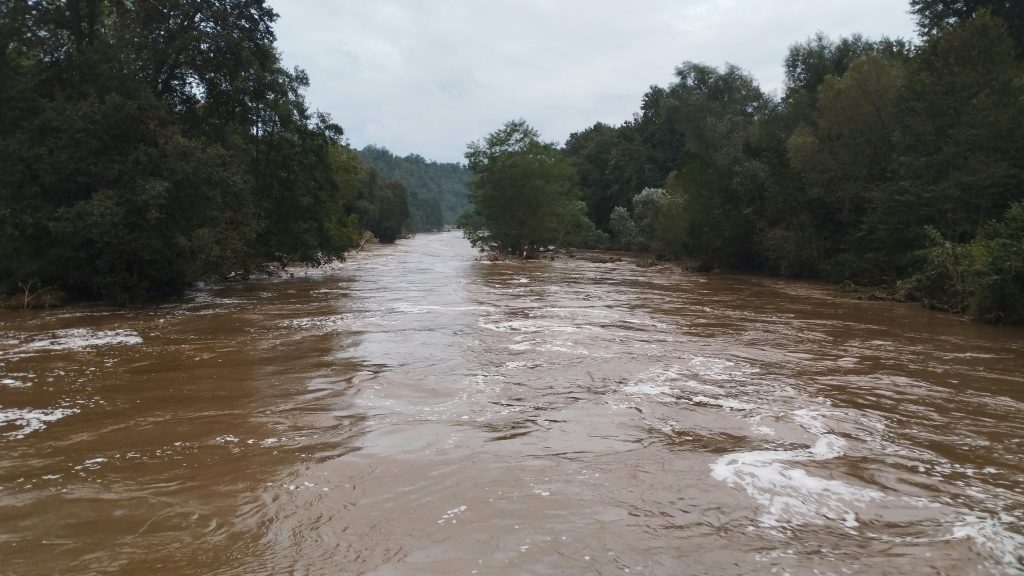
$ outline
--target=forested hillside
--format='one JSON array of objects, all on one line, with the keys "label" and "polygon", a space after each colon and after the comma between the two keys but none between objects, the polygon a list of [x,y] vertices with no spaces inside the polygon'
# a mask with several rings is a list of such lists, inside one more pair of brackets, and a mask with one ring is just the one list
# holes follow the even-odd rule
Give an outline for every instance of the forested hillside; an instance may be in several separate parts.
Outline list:
[{"label": "forested hillside", "polygon": [[364,167],[342,138],[342,128],[308,106],[302,93],[310,81],[302,70],[283,67],[272,29],[277,16],[263,0],[183,0],[171,3],[112,0],[49,2],[10,0],[0,3],[0,294],[43,287],[78,298],[104,298],[121,303],[177,293],[199,280],[247,269],[265,260],[299,260],[315,263],[338,257],[357,242],[365,227],[385,241],[400,236],[407,212],[405,189]]},{"label": "forested hillside", "polygon": [[403,183],[409,194],[410,225],[413,231],[425,231],[436,230],[448,225],[454,225],[460,215],[468,209],[468,184],[473,176],[464,165],[457,163],[440,163],[428,160],[414,153],[401,158],[383,147],[367,146],[357,153],[364,163],[377,169],[384,177]]}]

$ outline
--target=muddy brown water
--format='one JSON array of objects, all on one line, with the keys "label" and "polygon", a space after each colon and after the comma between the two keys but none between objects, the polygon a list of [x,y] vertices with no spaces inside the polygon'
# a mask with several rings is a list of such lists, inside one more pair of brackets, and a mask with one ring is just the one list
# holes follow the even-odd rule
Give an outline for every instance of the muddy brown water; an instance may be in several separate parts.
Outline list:
[{"label": "muddy brown water", "polygon": [[376,246],[331,269],[291,279],[232,285],[194,292],[181,302],[130,311],[88,307],[0,315],[0,574],[1014,574],[1024,570],[1024,331],[980,325],[907,305],[861,302],[837,297],[829,287],[762,278],[687,274],[672,268],[581,262],[482,263],[458,233],[420,235],[393,246]]}]

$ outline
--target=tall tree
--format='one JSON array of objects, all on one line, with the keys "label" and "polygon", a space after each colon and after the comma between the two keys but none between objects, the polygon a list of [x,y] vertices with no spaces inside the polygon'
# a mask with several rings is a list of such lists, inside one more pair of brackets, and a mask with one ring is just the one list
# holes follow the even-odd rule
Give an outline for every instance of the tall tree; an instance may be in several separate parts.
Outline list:
[{"label": "tall tree", "polygon": [[669,180],[668,191],[676,199],[661,211],[662,228],[677,228],[666,247],[677,254],[698,258],[707,265],[757,266],[761,192],[764,188],[766,168],[752,152],[750,144],[755,123],[768,109],[770,103],[749,74],[730,64],[721,70],[703,64],[685,63],[676,70],[677,81],[669,89],[677,108],[674,114],[686,145],[680,152],[676,171]]},{"label": "tall tree", "polygon": [[902,108],[903,121],[898,130],[898,173],[889,202],[878,214],[886,217],[887,230],[920,228],[926,225],[934,226],[945,238],[958,242],[970,242],[981,225],[1001,215],[1011,202],[1020,198],[1020,182],[1024,180],[1024,70],[1014,56],[1014,48],[1005,23],[985,12],[926,41],[910,68]]},{"label": "tall tree", "polygon": [[911,11],[916,17],[919,31],[925,36],[931,36],[969,20],[982,11],[989,11],[991,15],[1001,19],[1007,24],[1019,55],[1024,55],[1024,4],[1018,0],[910,0]]},{"label": "tall tree", "polygon": [[790,189],[789,197],[800,201],[786,203],[783,223],[769,235],[768,255],[777,269],[791,274],[808,275],[826,274],[841,280],[875,281],[891,277],[892,271],[886,268],[888,260],[881,255],[904,249],[874,237],[865,238],[863,228],[873,206],[878,205],[891,183],[895,149],[893,135],[899,127],[905,67],[900,60],[878,54],[870,54],[853,61],[842,78],[828,76],[819,90],[816,109],[811,119],[800,127],[788,141],[789,160],[802,179],[799,186]]},{"label": "tall tree", "polygon": [[465,156],[476,178],[471,185],[472,216],[463,222],[467,235],[477,247],[527,257],[535,255],[540,249],[562,243],[567,230],[581,217],[575,175],[571,164],[554,144],[542,142],[537,131],[522,120],[514,120],[488,135],[481,141],[470,143]]}]

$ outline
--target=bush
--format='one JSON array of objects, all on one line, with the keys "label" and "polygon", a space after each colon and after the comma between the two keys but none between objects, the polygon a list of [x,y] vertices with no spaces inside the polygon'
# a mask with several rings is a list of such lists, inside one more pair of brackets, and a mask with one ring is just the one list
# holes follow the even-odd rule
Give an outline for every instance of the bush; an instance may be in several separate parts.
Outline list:
[{"label": "bush", "polygon": [[923,267],[914,278],[922,302],[926,307],[959,313],[966,311],[970,298],[971,289],[968,280],[973,264],[973,254],[970,246],[955,243],[944,239],[938,231],[928,227],[927,232],[929,238],[930,246],[923,251]]},{"label": "bush", "polygon": [[1024,201],[1012,205],[1002,219],[985,227],[971,246],[975,265],[970,275],[971,293],[968,310],[973,317],[988,322],[1024,323]]},{"label": "bush", "polygon": [[639,234],[636,226],[626,209],[620,206],[613,209],[609,218],[609,225],[613,246],[618,249],[627,251],[637,249],[640,243]]}]

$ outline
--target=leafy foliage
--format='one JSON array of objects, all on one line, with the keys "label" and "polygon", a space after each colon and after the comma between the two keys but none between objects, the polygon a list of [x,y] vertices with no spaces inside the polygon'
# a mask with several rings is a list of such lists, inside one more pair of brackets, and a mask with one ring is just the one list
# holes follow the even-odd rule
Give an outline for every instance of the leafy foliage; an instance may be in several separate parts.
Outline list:
[{"label": "leafy foliage", "polygon": [[355,211],[361,223],[382,242],[389,243],[393,242],[402,236],[404,226],[409,216],[409,210],[406,189],[400,182],[386,179],[373,167],[365,167],[360,171],[359,184],[359,197],[355,205]]},{"label": "leafy foliage", "polygon": [[462,221],[467,236],[474,245],[482,249],[528,257],[547,247],[570,243],[571,239],[597,236],[577,201],[578,191],[572,166],[555,145],[540,141],[538,132],[522,120],[514,120],[488,135],[481,141],[469,144],[466,154],[469,166],[476,178],[471,184],[472,214]]},{"label": "leafy foliage", "polygon": [[[619,126],[599,124],[569,137],[564,149],[577,172],[591,219],[611,234],[615,248],[663,251],[699,262],[699,269],[722,267],[812,277],[866,285],[902,285],[931,307],[967,312],[987,321],[1021,322],[1019,217],[1024,177],[1024,72],[1021,47],[1022,2],[915,0],[911,4],[924,36],[918,46],[901,39],[870,40],[858,35],[834,40],[822,34],[792,46],[785,60],[786,86],[780,98],[764,94],[749,75],[736,67],[683,63],[669,87],[651,87],[633,118]],[[657,226],[636,193],[656,187],[666,190],[657,203]]]},{"label": "leafy foliage", "polygon": [[627,209],[621,206],[618,206],[613,209],[609,218],[609,227],[611,231],[611,236],[612,246],[617,249],[630,251],[640,249],[642,245],[639,231]]},{"label": "leafy foliage", "polygon": [[969,278],[971,294],[968,306],[970,312],[974,317],[991,322],[1024,323],[1024,202],[1017,202],[1009,208],[1003,218],[986,226],[972,244],[974,265]]},{"label": "leafy foliage", "polygon": [[273,24],[277,17],[264,0],[176,0],[172,2],[129,2],[125,0],[81,0],[73,2],[6,0],[0,10],[0,293],[27,282],[58,287],[75,297],[102,298],[123,302],[177,293],[198,280],[240,270],[267,259],[322,261],[341,256],[359,235],[354,209],[360,165],[342,140],[342,130],[326,116],[309,110],[302,94],[309,81],[303,71],[284,69],[274,45]]},{"label": "leafy foliage", "polygon": [[956,26],[974,17],[983,11],[987,11],[1007,24],[1018,50],[1024,49],[1024,4],[1016,0],[910,0],[911,11],[916,17],[919,30],[926,36],[934,36],[945,30]]}]

